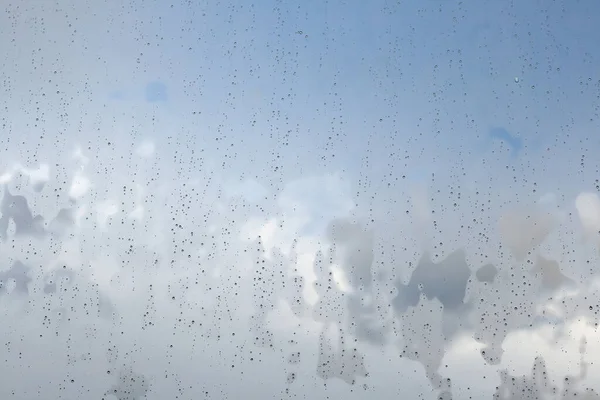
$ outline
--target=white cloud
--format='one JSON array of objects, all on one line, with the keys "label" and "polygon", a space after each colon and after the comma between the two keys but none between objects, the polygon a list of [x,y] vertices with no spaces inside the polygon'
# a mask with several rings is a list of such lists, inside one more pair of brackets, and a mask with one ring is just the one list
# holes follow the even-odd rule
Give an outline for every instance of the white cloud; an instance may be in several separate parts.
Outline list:
[{"label": "white cloud", "polygon": [[589,237],[596,236],[600,230],[600,199],[596,193],[581,192],[577,197],[575,201],[575,205],[578,213],[579,219],[587,236]]},{"label": "white cloud", "polygon": [[75,151],[74,149],[72,157],[79,162],[80,162],[80,164],[84,166],[88,164],[89,162],[89,158],[83,154],[83,151],[80,146],[76,146]]},{"label": "white cloud", "polygon": [[87,193],[92,186],[90,180],[79,170],[75,175],[71,184],[70,190],[69,191],[69,195],[72,199],[76,200],[80,198]]},{"label": "white cloud", "polygon": [[[273,217],[263,218],[251,217],[243,226],[239,237],[243,240],[255,240],[259,235],[268,259],[274,248],[278,248],[285,255],[289,255],[295,240],[297,257],[297,270],[303,276],[305,283],[303,294],[306,301],[310,304],[314,304],[317,300],[317,294],[312,284],[316,279],[313,266],[315,256],[318,250],[326,251],[329,246],[323,235],[327,224],[335,218],[348,216],[354,207],[354,203],[350,196],[349,185],[336,174],[304,178],[288,183],[277,197],[277,208]],[[336,283],[341,290],[346,292],[350,291],[350,287],[342,269],[334,267],[332,271]],[[245,189],[251,188],[254,184],[249,184]]]},{"label": "white cloud", "polygon": [[120,211],[116,202],[111,200],[106,200],[97,204],[96,208],[97,218],[97,222],[103,229],[106,225],[106,223],[110,217],[116,215]]},{"label": "white cloud", "polygon": [[154,155],[155,151],[155,144],[153,141],[149,140],[144,140],[136,149],[136,154],[141,157],[144,158],[150,158]]},{"label": "white cloud", "polygon": [[302,178],[287,184],[279,195],[277,201],[286,221],[292,219],[295,225],[299,228],[309,224],[316,224],[313,229],[317,231],[324,228],[328,222],[337,217],[348,216],[355,206],[351,196],[349,183],[343,180],[339,174],[329,174],[327,175]]},{"label": "white cloud", "polygon": [[136,184],[136,198],[133,210],[128,214],[128,218],[140,221],[144,218],[145,212],[145,208],[143,205],[145,191],[143,186],[139,184]]},{"label": "white cloud", "polygon": [[44,185],[49,179],[50,168],[48,164],[43,163],[37,168],[29,168],[25,167],[20,164],[16,164],[11,168],[7,171],[0,175],[0,184],[5,184],[11,181],[14,177],[19,172],[25,176],[28,177],[30,185],[37,189]]},{"label": "white cloud", "polygon": [[350,283],[347,278],[343,268],[338,265],[333,264],[331,267],[332,276],[335,283],[339,290],[345,293],[350,293],[353,291]]},{"label": "white cloud", "polygon": [[229,182],[223,186],[225,186],[225,192],[228,197],[241,196],[251,203],[256,203],[265,198],[269,193],[267,189],[257,181],[253,179],[246,179],[241,182]]}]

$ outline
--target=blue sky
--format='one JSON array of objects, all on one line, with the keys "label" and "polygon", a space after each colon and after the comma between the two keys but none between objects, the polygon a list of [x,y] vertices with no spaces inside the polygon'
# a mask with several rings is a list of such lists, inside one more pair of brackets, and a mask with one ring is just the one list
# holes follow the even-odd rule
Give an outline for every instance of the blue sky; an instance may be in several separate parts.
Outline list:
[{"label": "blue sky", "polygon": [[[492,157],[501,163],[517,157],[515,146],[526,154],[533,154],[563,135],[565,125],[595,118],[594,69],[593,34],[590,17],[599,7],[593,2],[574,2],[567,6],[486,2],[432,2],[368,3],[259,3],[252,5],[242,3],[221,9],[212,3],[197,7],[180,4],[147,9],[147,16],[134,15],[136,29],[146,38],[161,36],[160,47],[144,53],[146,72],[132,75],[138,86],[128,90],[141,92],[151,85],[164,85],[165,99],[155,105],[160,108],[170,104],[172,117],[199,129],[228,122],[222,133],[231,139],[253,137],[244,144],[249,154],[239,162],[262,158],[256,167],[277,161],[264,153],[269,147],[301,169],[342,169],[356,177],[362,169],[375,178],[391,168],[402,169],[398,159],[410,150],[412,157],[402,175],[418,180],[426,175],[420,171],[445,171],[443,165],[459,158],[467,165],[477,164],[482,155],[490,156],[490,146],[503,146],[508,152]],[[106,90],[121,93],[124,89],[107,77]],[[202,110],[203,121],[192,121],[187,113],[192,109]],[[393,146],[395,154],[383,152]],[[367,149],[374,155],[366,161]],[[289,146],[278,146],[287,139]]]}]

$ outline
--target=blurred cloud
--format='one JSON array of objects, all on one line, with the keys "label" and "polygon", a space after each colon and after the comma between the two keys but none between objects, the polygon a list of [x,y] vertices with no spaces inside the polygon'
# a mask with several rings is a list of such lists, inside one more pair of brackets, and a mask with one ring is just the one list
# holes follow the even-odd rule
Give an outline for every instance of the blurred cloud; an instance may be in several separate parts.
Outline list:
[{"label": "blurred cloud", "polygon": [[75,175],[71,184],[70,190],[69,191],[69,195],[72,199],[76,200],[80,198],[86,194],[90,189],[92,185],[90,181],[86,175],[82,172],[78,171]]},{"label": "blurred cloud", "polygon": [[156,148],[154,141],[146,139],[136,148],[136,154],[141,157],[144,158],[149,158],[153,156],[155,152]]},{"label": "blurred cloud", "polygon": [[504,242],[518,261],[522,261],[531,250],[542,244],[549,234],[557,225],[559,221],[558,217],[555,213],[539,208],[532,208],[526,209],[517,209],[509,210],[500,218],[499,225],[499,230]]},{"label": "blurred cloud", "polygon": [[0,184],[5,184],[9,182],[14,179],[17,174],[19,173],[28,178],[30,184],[35,191],[41,191],[46,183],[49,179],[50,173],[49,174],[50,169],[48,164],[40,164],[38,168],[34,169],[27,168],[19,164],[15,164],[12,168],[0,175]]},{"label": "blurred cloud", "polygon": [[577,197],[575,201],[575,205],[579,219],[584,230],[585,237],[589,239],[592,238],[597,242],[600,231],[600,198],[597,193],[582,192]]},{"label": "blurred cloud", "polygon": [[[36,237],[45,241],[48,233],[61,245],[42,275],[34,274],[26,263],[13,263],[0,277],[6,295],[55,296],[70,288],[86,287],[98,297],[94,312],[101,321],[118,321],[123,316],[139,322],[144,330],[167,328],[158,318],[173,307],[182,307],[188,326],[191,319],[203,321],[199,331],[209,340],[218,340],[229,328],[221,322],[228,317],[236,327],[250,326],[254,346],[266,349],[285,348],[282,337],[310,325],[312,345],[318,349],[318,358],[310,362],[294,354],[309,352],[308,343],[284,351],[295,361],[286,370],[282,385],[294,385],[301,371],[311,370],[322,379],[339,379],[351,385],[368,378],[378,369],[367,362],[375,354],[368,350],[396,343],[398,354],[421,365],[433,390],[444,398],[465,389],[462,383],[452,384],[446,377],[455,376],[443,367],[445,362],[470,347],[492,371],[507,357],[515,357],[506,347],[522,331],[544,328],[554,315],[561,319],[555,326],[560,330],[582,315],[590,319],[595,311],[582,306],[594,288],[583,286],[561,269],[559,262],[537,254],[531,266],[511,273],[529,276],[517,282],[503,263],[472,266],[468,262],[469,247],[452,252],[435,262],[427,250],[421,254],[406,283],[392,275],[381,274],[377,253],[377,225],[367,225],[351,215],[355,210],[353,197],[336,174],[292,181],[271,201],[264,187],[249,181],[236,186],[229,181],[220,182],[216,193],[229,193],[217,202],[206,199],[203,207],[174,222],[158,247],[145,248],[143,244],[151,223],[164,232],[166,226],[153,216],[165,210],[163,203],[154,201],[154,193],[135,183],[126,197],[88,180],[86,189],[95,188],[85,208],[71,187],[63,188],[74,203],[69,207],[45,210],[48,217],[33,215],[29,201],[40,194],[34,191],[19,196],[4,190],[3,224],[14,221],[15,231],[6,230],[5,238]],[[557,225],[555,209],[547,200],[527,208],[509,210],[500,217],[499,225],[513,255],[525,260]],[[132,391],[138,397],[157,389],[148,383],[153,372],[129,372],[137,375]],[[200,185],[181,186],[180,198],[187,199]],[[167,197],[169,213],[177,213],[181,208],[175,198]],[[123,395],[127,389],[116,380],[108,393]],[[93,177],[94,162],[81,153],[78,159],[86,161],[85,167]],[[57,304],[51,307],[65,319],[73,312]],[[81,165],[74,165],[68,175],[74,180],[82,176]],[[257,211],[236,210],[237,206],[254,203]],[[401,258],[394,260],[392,271],[405,268]],[[207,211],[220,214],[208,223]],[[474,336],[476,343],[467,344],[464,338]],[[207,223],[197,225],[193,222],[197,217]],[[427,199],[429,192],[425,188],[420,196]],[[153,338],[162,343],[169,335]],[[98,193],[113,193],[102,200]],[[556,296],[556,302],[547,302],[548,296]],[[233,241],[229,233],[240,232]],[[134,226],[147,226],[137,232]],[[202,316],[191,317],[201,309]]]}]

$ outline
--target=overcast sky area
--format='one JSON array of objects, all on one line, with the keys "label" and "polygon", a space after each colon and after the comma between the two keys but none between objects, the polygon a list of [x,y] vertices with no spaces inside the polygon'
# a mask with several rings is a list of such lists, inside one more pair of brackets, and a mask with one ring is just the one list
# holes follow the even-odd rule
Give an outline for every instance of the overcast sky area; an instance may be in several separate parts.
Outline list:
[{"label": "overcast sky area", "polygon": [[594,0],[518,1],[467,0],[333,1],[53,1],[3,0],[0,4],[0,361],[0,399],[253,399],[600,399],[600,262],[600,109],[600,3]]}]

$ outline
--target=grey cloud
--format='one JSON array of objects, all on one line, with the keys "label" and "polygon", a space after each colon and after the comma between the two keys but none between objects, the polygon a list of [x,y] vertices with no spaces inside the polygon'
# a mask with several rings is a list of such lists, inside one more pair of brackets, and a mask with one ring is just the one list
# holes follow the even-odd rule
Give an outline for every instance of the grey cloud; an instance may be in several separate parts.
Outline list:
[{"label": "grey cloud", "polygon": [[317,369],[317,375],[324,379],[329,379],[335,377],[339,378],[349,384],[354,384],[357,377],[366,377],[368,374],[364,364],[364,357],[356,348],[346,341],[346,337],[342,329],[334,330],[335,334],[335,339],[331,339],[327,334],[326,329],[324,329],[319,336],[319,355]]},{"label": "grey cloud", "polygon": [[509,276],[494,280],[492,283],[471,281],[469,301],[472,306],[474,338],[487,346],[482,351],[482,355],[488,363],[494,365],[500,363],[503,352],[502,344],[507,336],[512,330],[525,328],[529,327],[535,313],[535,307],[539,300],[536,287],[531,287],[528,278],[527,271],[523,269],[516,269],[514,273]]},{"label": "grey cloud", "polygon": [[50,274],[46,274],[46,283],[43,289],[45,293],[55,293],[57,289],[57,285],[59,285],[62,283],[71,284],[75,277],[75,272],[71,269],[64,265],[62,267],[54,271]]},{"label": "grey cloud", "polygon": [[29,285],[32,280],[30,273],[30,268],[28,267],[20,261],[15,261],[9,269],[5,271],[0,272],[0,295],[7,293],[7,286],[11,281],[15,282],[14,292],[26,294],[29,292]]},{"label": "grey cloud", "polygon": [[453,310],[463,305],[467,284],[471,272],[466,262],[464,251],[455,251],[439,263],[434,263],[431,259],[428,253],[423,254],[417,266],[412,273],[409,282],[405,285],[398,281],[397,283],[398,295],[393,301],[394,308],[399,313],[405,313],[408,307],[415,307],[419,302],[420,293],[423,293],[429,299],[437,298],[446,310]]},{"label": "grey cloud", "polygon": [[494,265],[490,264],[486,264],[478,269],[476,272],[476,276],[477,280],[481,282],[492,283],[494,280],[498,272],[496,267]]},{"label": "grey cloud", "polygon": [[341,266],[349,280],[349,284],[355,289],[363,287],[367,290],[371,289],[373,278],[372,272],[373,262],[373,233],[364,229],[360,224],[354,223],[345,219],[335,219],[329,224],[328,233],[330,239],[333,245],[334,251],[333,257],[339,257],[342,261]]},{"label": "grey cloud", "polygon": [[33,238],[41,238],[45,236],[47,231],[60,236],[67,234],[75,224],[75,208],[62,208],[48,224],[47,229],[44,217],[40,215],[34,215],[25,196],[11,194],[7,185],[5,185],[1,204],[0,231],[0,238],[4,240],[8,239],[8,230],[11,219],[15,225],[15,236],[29,236]]},{"label": "grey cloud", "polygon": [[555,291],[561,288],[573,288],[577,286],[574,281],[563,274],[560,269],[558,262],[547,259],[538,254],[533,273],[541,275],[541,283],[543,288],[550,291]]},{"label": "grey cloud", "polygon": [[445,353],[446,342],[442,328],[442,318],[443,308],[438,300],[426,299],[424,295],[421,295],[422,298],[417,307],[411,307],[404,315],[400,316],[401,328],[403,343],[401,354],[402,356],[412,360],[418,361],[424,368],[427,376],[434,388],[443,390],[450,389],[450,381],[442,377],[438,371]]},{"label": "grey cloud", "polygon": [[30,209],[26,198],[21,195],[12,195],[5,184],[1,207],[2,217],[0,217],[0,238],[6,240],[8,231],[9,221],[12,220],[15,225],[15,235],[29,235],[35,237],[39,237],[44,234],[43,219],[41,216],[34,216]]},{"label": "grey cloud", "polygon": [[69,232],[69,231],[75,224],[75,210],[72,208],[62,208],[55,217],[56,218],[52,219],[48,225],[48,231],[58,235],[63,235]]}]

